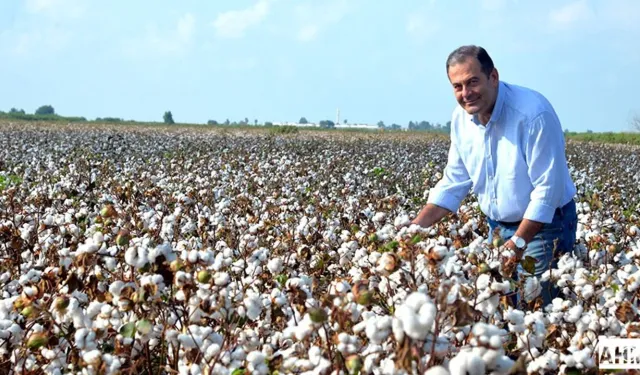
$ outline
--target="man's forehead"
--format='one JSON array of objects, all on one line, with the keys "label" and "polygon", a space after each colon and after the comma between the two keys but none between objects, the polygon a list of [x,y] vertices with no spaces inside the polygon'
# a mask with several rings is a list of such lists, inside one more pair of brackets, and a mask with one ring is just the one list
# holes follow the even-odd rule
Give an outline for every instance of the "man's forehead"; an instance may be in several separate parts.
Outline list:
[{"label": "man's forehead", "polygon": [[467,60],[450,65],[449,70],[449,77],[452,82],[463,82],[470,79],[475,77],[479,77],[481,73],[479,66],[472,61],[465,61]]}]

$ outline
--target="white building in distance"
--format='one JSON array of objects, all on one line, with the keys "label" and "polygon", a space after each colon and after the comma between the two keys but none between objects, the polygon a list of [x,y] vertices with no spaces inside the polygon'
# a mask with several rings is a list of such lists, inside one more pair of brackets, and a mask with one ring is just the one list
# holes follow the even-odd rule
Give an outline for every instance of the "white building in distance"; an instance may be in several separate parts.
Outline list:
[{"label": "white building in distance", "polygon": [[[336,124],[335,127],[337,129],[354,129],[371,130],[375,130],[379,129],[377,125],[366,124],[362,123],[348,123],[346,124],[342,123],[340,124]],[[304,124],[296,122],[290,122],[286,121],[284,122],[272,122],[273,126],[292,126],[310,128],[318,128],[320,127],[319,123],[313,123],[311,122]]]}]

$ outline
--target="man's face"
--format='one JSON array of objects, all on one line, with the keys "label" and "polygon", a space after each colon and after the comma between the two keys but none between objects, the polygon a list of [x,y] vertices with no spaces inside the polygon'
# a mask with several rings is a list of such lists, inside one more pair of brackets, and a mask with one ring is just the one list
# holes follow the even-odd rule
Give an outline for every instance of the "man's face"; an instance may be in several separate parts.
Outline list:
[{"label": "man's face", "polygon": [[475,58],[468,58],[463,61],[450,66],[448,74],[449,78],[454,90],[454,94],[458,103],[470,114],[490,115],[494,105],[497,94],[497,89],[499,81],[497,69],[493,71],[488,78],[482,71],[480,64]]}]

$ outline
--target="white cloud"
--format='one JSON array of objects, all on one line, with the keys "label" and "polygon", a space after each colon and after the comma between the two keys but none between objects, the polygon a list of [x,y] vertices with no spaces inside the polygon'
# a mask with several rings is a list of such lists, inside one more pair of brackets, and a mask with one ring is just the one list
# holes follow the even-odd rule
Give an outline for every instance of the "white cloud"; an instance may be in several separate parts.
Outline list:
[{"label": "white cloud", "polygon": [[637,37],[640,30],[640,24],[638,21],[640,14],[640,1],[634,0],[611,0],[600,2],[595,2],[592,7],[587,0],[576,0],[566,5],[553,10],[548,15],[548,29],[552,32],[558,31],[579,30],[591,33],[612,32],[624,32],[620,37],[624,38],[628,36]]},{"label": "white cloud", "polygon": [[319,29],[318,25],[306,25],[301,28],[298,33],[297,38],[300,41],[304,42],[308,42],[314,40],[318,34],[319,30]]},{"label": "white cloud", "polygon": [[599,4],[603,7],[596,9],[598,15],[606,21],[606,26],[611,29],[611,28],[620,30],[636,32],[640,30],[640,1],[634,0],[610,0]]},{"label": "white cloud", "polygon": [[190,13],[186,13],[178,19],[174,27],[168,30],[159,30],[156,25],[148,25],[146,31],[143,36],[126,41],[124,48],[126,54],[132,57],[154,57],[158,55],[170,56],[171,55],[182,55],[186,54],[193,43],[196,32],[196,20],[194,15]]},{"label": "white cloud", "polygon": [[178,20],[177,28],[177,32],[178,38],[181,42],[186,43],[190,42],[194,34],[195,30],[195,22],[196,24],[195,18],[191,13],[187,13]]},{"label": "white cloud", "polygon": [[426,11],[410,14],[408,17],[406,25],[406,31],[412,39],[418,42],[423,42],[425,41],[437,33],[441,26],[439,22],[430,17]]},{"label": "white cloud", "polygon": [[87,11],[87,2],[80,0],[26,0],[23,5],[28,16],[15,22],[12,27],[5,30],[0,35],[0,51],[10,55],[23,57],[44,54],[48,55],[61,51],[79,38],[73,31]]},{"label": "white cloud", "polygon": [[486,10],[493,11],[499,10],[503,9],[506,5],[507,4],[507,0],[482,0],[481,3],[481,7]]},{"label": "white cloud", "polygon": [[242,37],[249,28],[254,27],[261,23],[267,16],[269,12],[270,4],[268,0],[258,0],[255,4],[248,8],[240,10],[227,11],[218,15],[216,19],[212,23],[218,36],[224,38],[237,38]]},{"label": "white cloud", "polygon": [[26,31],[8,30],[0,34],[0,45],[5,47],[0,50],[4,50],[12,56],[27,56],[32,55],[34,51],[48,54],[56,52],[61,50],[68,45],[72,38],[71,32],[54,28],[36,28]]},{"label": "white cloud", "polygon": [[296,34],[297,40],[301,42],[309,42],[315,40],[323,30],[339,22],[353,10],[354,4],[346,0],[326,0],[328,1],[301,4],[296,7],[295,14],[298,24],[298,30]]},{"label": "white cloud", "polygon": [[552,10],[549,14],[549,19],[550,25],[553,30],[564,30],[583,25],[591,20],[595,16],[594,12],[590,7],[586,0],[577,0],[559,8]]},{"label": "white cloud", "polygon": [[27,0],[25,4],[27,11],[32,14],[43,15],[58,19],[65,18],[81,18],[86,12],[86,7],[87,3],[81,0]]}]

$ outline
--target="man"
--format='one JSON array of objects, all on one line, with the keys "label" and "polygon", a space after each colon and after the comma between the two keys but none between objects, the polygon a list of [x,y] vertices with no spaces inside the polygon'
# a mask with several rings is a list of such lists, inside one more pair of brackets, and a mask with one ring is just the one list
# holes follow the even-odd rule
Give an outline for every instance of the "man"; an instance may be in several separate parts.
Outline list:
[{"label": "man", "polygon": [[[552,106],[544,96],[533,90],[500,81],[498,72],[486,50],[477,46],[463,46],[450,53],[445,66],[458,104],[453,113],[451,125],[451,141],[447,164],[442,178],[430,192],[427,204],[412,222],[423,227],[429,227],[451,212],[456,212],[462,201],[471,189],[477,196],[481,210],[487,216],[490,229],[489,241],[495,230],[505,242],[503,246],[515,252],[515,261],[519,262],[525,256],[536,258],[535,271],[536,276],[555,266],[554,255],[572,251],[576,236],[577,218],[574,197],[576,190],[567,166],[563,131],[559,120]],[[553,285],[541,283],[544,306],[557,296],[558,289]],[[516,278],[525,271],[520,263],[517,268]]]}]

